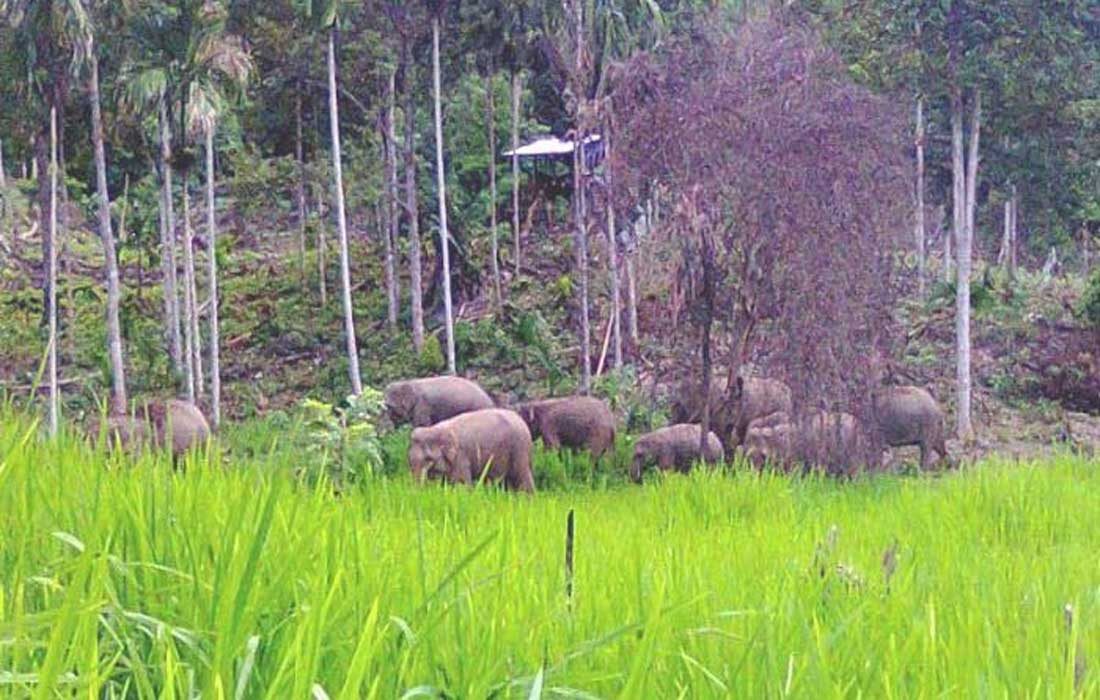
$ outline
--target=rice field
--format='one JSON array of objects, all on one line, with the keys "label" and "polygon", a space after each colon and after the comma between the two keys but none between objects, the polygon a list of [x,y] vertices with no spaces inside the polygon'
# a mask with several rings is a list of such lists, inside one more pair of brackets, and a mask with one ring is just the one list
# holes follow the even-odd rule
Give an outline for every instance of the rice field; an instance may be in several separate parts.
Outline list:
[{"label": "rice field", "polygon": [[[627,485],[614,478],[558,479],[531,498],[495,490],[416,486],[401,472],[336,492],[324,480],[308,485],[293,477],[308,454],[292,448],[197,456],[177,471],[162,457],[128,458],[96,451],[77,439],[41,440],[39,426],[12,410],[0,410],[0,695],[13,697],[204,698],[701,698],[713,697],[1020,698],[1100,697],[1100,475],[1095,464],[1069,454],[1045,464],[986,463],[944,477],[884,477],[844,483],[729,470]],[[565,567],[568,513],[575,521],[571,572]],[[552,471],[554,456],[541,455],[535,469]]]}]

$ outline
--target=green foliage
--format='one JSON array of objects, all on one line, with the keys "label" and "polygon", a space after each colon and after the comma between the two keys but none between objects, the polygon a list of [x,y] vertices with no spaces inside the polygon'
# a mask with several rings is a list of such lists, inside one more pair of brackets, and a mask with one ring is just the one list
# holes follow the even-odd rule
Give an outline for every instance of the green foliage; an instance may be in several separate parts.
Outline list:
[{"label": "green foliage", "polygon": [[432,374],[440,372],[447,366],[446,362],[439,339],[436,335],[428,334],[424,338],[424,342],[419,355],[419,368],[423,373]]},{"label": "green foliage", "polygon": [[378,474],[384,463],[377,422],[384,411],[384,400],[382,392],[365,386],[360,396],[349,396],[340,404],[334,406],[314,399],[306,399],[301,404],[307,416],[306,424],[310,441],[310,449],[320,455],[320,464],[308,463],[302,469],[305,477],[315,480],[319,477],[318,469],[338,485],[346,485]]},{"label": "green foliage", "polygon": [[1096,329],[1100,329],[1100,271],[1096,271],[1089,278],[1084,293],[1079,302],[1077,310],[1078,317],[1089,326]]},{"label": "green foliage", "polygon": [[[50,442],[38,440],[32,420],[0,407],[0,588],[6,595],[0,610],[0,663],[7,692],[21,698],[41,689],[92,697],[349,697],[535,697],[540,682],[546,697],[834,697],[939,697],[1015,697],[1021,688],[1044,688],[1051,697],[1090,698],[1100,693],[1100,598],[1096,596],[1096,543],[1100,538],[1100,471],[1083,459],[1066,456],[1035,464],[991,462],[938,478],[885,477],[845,482],[744,472],[674,475],[637,487],[602,481],[602,466],[564,492],[546,487],[532,498],[489,489],[413,485],[405,472],[333,493],[326,483],[304,485],[291,475],[304,456],[281,439],[286,423],[239,437],[252,445],[251,456],[231,443],[229,469],[218,452],[192,456],[176,471],[164,454],[108,455],[69,435]],[[572,600],[566,596],[562,559],[567,513],[576,521]]]}]

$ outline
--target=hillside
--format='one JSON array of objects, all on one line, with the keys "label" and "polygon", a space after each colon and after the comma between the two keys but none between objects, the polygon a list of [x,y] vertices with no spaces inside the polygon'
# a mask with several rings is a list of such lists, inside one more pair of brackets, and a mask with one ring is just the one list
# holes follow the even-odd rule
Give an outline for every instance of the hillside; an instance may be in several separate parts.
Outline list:
[{"label": "hillside", "polygon": [[[1095,336],[1077,317],[1084,281],[1071,271],[1051,277],[1021,269],[1014,280],[978,262],[973,300],[975,401],[980,438],[964,452],[971,458],[992,452],[1024,458],[1048,452],[1055,443],[1070,443],[1090,452],[1100,445],[1100,398]],[[313,239],[303,281],[296,245],[297,226],[291,214],[256,214],[254,220],[241,221],[229,192],[225,192],[221,226],[229,232],[218,251],[221,267],[224,406],[228,416],[237,420],[292,409],[306,397],[337,401],[348,392],[342,318],[336,295],[337,269],[330,251],[327,270],[328,304],[320,305]],[[571,272],[572,232],[560,225],[528,231],[522,241],[527,261],[519,278],[504,264],[504,306],[494,311],[489,280],[483,275],[456,307],[456,344],[459,373],[478,379],[502,401],[570,392],[576,388],[574,301]],[[108,369],[102,342],[104,332],[101,246],[78,208],[71,207],[61,266],[62,380],[67,411],[77,417],[94,411],[108,389]],[[596,391],[611,399],[628,425],[660,424],[685,361],[668,330],[669,263],[656,257],[639,263],[640,348],[627,344],[628,371],[615,374],[607,357]],[[439,301],[426,298],[431,336],[422,355],[414,352],[404,311],[399,332],[386,328],[379,245],[358,211],[352,217],[352,278],[363,382],[380,388],[393,379],[435,373],[444,369]],[[40,258],[24,197],[14,197],[13,229],[19,233],[18,254],[7,257],[0,278],[0,386],[15,397],[25,396],[35,381],[43,350],[41,293],[36,289]],[[895,310],[905,332],[904,352],[893,365],[894,381],[927,387],[951,413],[954,399],[954,287],[941,282],[933,285],[926,302],[907,301]],[[123,245],[122,267],[125,293],[121,315],[133,398],[171,395],[172,381],[160,337],[159,262]],[[594,342],[597,358],[607,327],[607,289],[604,248],[595,240],[591,253]],[[965,450],[957,441],[948,444],[957,455]],[[32,186],[23,180],[17,188],[26,195]],[[693,332],[681,319],[681,332]]]}]

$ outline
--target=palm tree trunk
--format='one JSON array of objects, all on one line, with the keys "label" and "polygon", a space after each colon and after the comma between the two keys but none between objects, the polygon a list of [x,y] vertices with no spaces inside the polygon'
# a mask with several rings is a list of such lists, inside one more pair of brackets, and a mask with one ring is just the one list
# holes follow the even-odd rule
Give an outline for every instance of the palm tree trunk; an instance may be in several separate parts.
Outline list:
[{"label": "palm tree trunk", "polygon": [[627,285],[627,312],[628,334],[636,352],[639,345],[639,329],[637,307],[636,278],[634,262],[634,252],[629,250],[625,253],[625,269]]},{"label": "palm tree trunk", "polygon": [[99,87],[98,60],[94,45],[90,48],[89,65],[89,97],[91,104],[92,132],[97,184],[99,229],[104,248],[107,284],[107,335],[108,355],[111,363],[113,396],[112,411],[115,415],[124,415],[128,404],[123,357],[119,311],[121,293],[118,263],[111,223],[110,204],[107,182],[102,115],[101,111]]},{"label": "palm tree trunk", "polygon": [[434,120],[436,148],[436,169],[438,194],[439,228],[442,256],[443,284],[447,359],[449,374],[456,374],[456,367],[451,288],[451,276],[449,256],[449,237],[448,233],[442,135],[440,52],[439,44],[440,22],[439,15],[433,15],[432,21],[433,43],[433,76]]},{"label": "palm tree trunk", "polygon": [[496,135],[495,112],[495,100],[492,71],[486,76],[486,101],[488,132],[490,192],[490,218],[492,269],[494,289],[494,299],[497,310],[500,310],[502,303],[501,274],[499,262],[499,249],[497,223]]},{"label": "palm tree trunk", "polygon": [[220,395],[221,391],[220,378],[220,351],[219,347],[220,335],[218,307],[219,301],[218,293],[217,250],[217,230],[215,202],[214,148],[213,144],[214,126],[210,123],[205,130],[207,228],[208,234],[209,334],[210,368],[211,386],[211,418],[215,428],[220,424],[221,414]]},{"label": "palm tree trunk", "polygon": [[50,435],[57,435],[59,428],[60,400],[59,393],[57,359],[58,354],[57,301],[57,266],[56,243],[58,187],[57,128],[57,107],[52,105],[50,113],[49,218],[48,229],[45,233],[49,255],[47,262],[48,274],[48,300],[47,309],[49,329],[48,342],[49,425]]},{"label": "palm tree trunk", "polygon": [[400,309],[400,294],[397,271],[396,254],[399,210],[396,165],[396,129],[395,125],[396,107],[396,68],[388,73],[386,87],[386,104],[384,125],[385,189],[384,202],[385,226],[382,232],[385,246],[385,279],[387,294],[387,321],[392,330],[396,328]]},{"label": "palm tree trunk", "polygon": [[340,250],[342,291],[349,376],[353,394],[357,396],[362,393],[362,388],[352,303],[347,229],[343,185],[336,71],[336,57],[335,50],[336,28],[334,24],[329,30],[328,53],[328,75],[331,137],[334,175],[334,205],[336,209]]},{"label": "palm tree trunk", "polygon": [[512,182],[512,221],[514,248],[514,262],[515,274],[518,279],[521,268],[521,254],[519,196],[519,158],[516,152],[519,147],[519,120],[521,89],[520,73],[513,69],[511,76],[511,100]]},{"label": "palm tree trunk", "polygon": [[[954,231],[957,244],[956,325],[957,353],[957,432],[960,439],[969,440],[973,434],[971,415],[970,331],[970,258],[972,215],[969,209],[970,172],[966,168],[964,148],[963,117],[963,102],[960,88],[955,88],[951,96]],[[975,103],[975,115],[980,109],[980,103]]]},{"label": "palm tree trunk", "polygon": [[412,323],[413,345],[418,353],[423,347],[424,341],[424,329],[422,292],[421,246],[419,222],[415,142],[415,105],[413,88],[415,65],[412,59],[410,42],[406,38],[402,44],[402,62],[405,72],[404,143],[406,215],[408,219],[411,316]]},{"label": "palm tree trunk", "polygon": [[303,288],[305,287],[306,273],[307,224],[306,215],[305,170],[303,139],[302,108],[302,82],[300,78],[296,83],[295,100],[295,155],[298,174],[296,192],[299,233],[298,246],[300,275]]},{"label": "palm tree trunk", "polygon": [[588,302],[588,265],[586,209],[584,177],[583,136],[578,128],[575,142],[573,163],[574,167],[574,201],[576,249],[576,264],[579,281],[578,288],[578,301],[580,308],[581,334],[581,390],[584,395],[589,393],[591,381],[591,351],[590,324]]},{"label": "palm tree trunk", "polygon": [[924,119],[923,98],[918,96],[916,110],[916,156],[917,166],[915,228],[915,243],[917,251],[918,279],[918,295],[923,298],[925,294],[926,264],[925,231],[925,177],[924,146],[925,130]]},{"label": "palm tree trunk", "polygon": [[163,288],[166,337],[174,371],[179,372],[183,371],[188,382],[191,382],[183,356],[177,273],[175,219],[173,210],[171,128],[167,113],[167,105],[162,98],[160,105],[160,150],[162,185],[161,208],[164,219],[161,244],[162,250]]},{"label": "palm tree trunk", "polygon": [[606,168],[607,206],[607,243],[608,247],[609,273],[611,284],[612,306],[612,325],[615,367],[620,370],[623,365],[622,340],[621,333],[621,304],[620,277],[618,261],[618,250],[615,211],[613,196],[613,172],[611,160],[611,135],[612,129],[610,124],[605,135],[607,142],[607,149],[605,158]]},{"label": "palm tree trunk", "polygon": [[188,374],[190,385],[187,397],[193,401],[203,396],[204,390],[201,357],[201,339],[199,331],[196,273],[193,249],[193,232],[191,224],[189,185],[189,173],[185,170],[182,177],[183,219],[184,287],[184,301],[185,351],[187,355]]}]

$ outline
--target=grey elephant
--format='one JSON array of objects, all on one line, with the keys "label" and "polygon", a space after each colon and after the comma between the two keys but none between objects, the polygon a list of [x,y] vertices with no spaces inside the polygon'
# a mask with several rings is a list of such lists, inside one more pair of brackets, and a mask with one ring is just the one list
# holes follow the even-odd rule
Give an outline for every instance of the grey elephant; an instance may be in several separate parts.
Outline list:
[{"label": "grey elephant", "polygon": [[635,441],[633,460],[630,472],[631,479],[635,482],[640,482],[645,467],[652,465],[663,471],[676,470],[685,474],[699,460],[712,465],[724,461],[725,453],[720,440],[714,432],[709,432],[703,454],[700,455],[701,426],[694,424],[675,424],[643,435]]},{"label": "grey elephant", "polygon": [[477,484],[484,469],[486,481],[503,483],[509,489],[528,492],[534,492],[534,482],[531,467],[532,439],[527,425],[517,413],[506,409],[483,409],[458,415],[427,427],[413,429],[408,455],[410,470],[415,480],[437,479],[470,485]]},{"label": "grey elephant", "polygon": [[881,460],[871,449],[865,432],[859,420],[850,413],[817,411],[793,421],[788,413],[779,412],[756,419],[749,426],[742,449],[748,461],[759,469],[767,463],[785,470],[821,471],[834,476],[854,476],[867,467],[876,468]]},{"label": "grey elephant", "polygon": [[873,395],[873,405],[877,424],[883,443],[892,447],[919,446],[921,469],[927,469],[932,466],[934,452],[943,463],[951,464],[945,442],[944,413],[930,393],[921,388],[913,386],[891,386],[882,388]]},{"label": "grey elephant", "polygon": [[[759,418],[780,412],[790,414],[793,408],[791,391],[787,384],[780,380],[768,378],[743,378],[738,376],[731,391],[727,391],[726,382],[721,380],[712,381],[710,391],[711,423],[727,450],[743,444],[750,423]],[[698,389],[686,385],[672,407],[672,420],[677,423],[701,423],[703,406]]]},{"label": "grey elephant", "polygon": [[107,420],[107,437],[112,445],[117,443],[129,449],[135,449],[147,444],[162,448],[170,444],[172,454],[177,458],[191,449],[205,444],[211,437],[210,427],[204,415],[193,403],[173,399],[163,402],[148,402],[132,416],[110,416]]},{"label": "grey elephant", "polygon": [[533,438],[542,438],[546,447],[553,450],[563,447],[590,452],[596,459],[613,449],[615,438],[615,418],[605,401],[590,397],[576,396],[533,401],[520,404],[515,408],[527,425]]},{"label": "grey elephant", "polygon": [[494,407],[494,402],[478,384],[465,378],[450,376],[433,377],[398,381],[389,384],[384,391],[384,398],[389,416],[394,425],[410,424],[416,427],[425,427],[463,413]]}]

